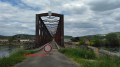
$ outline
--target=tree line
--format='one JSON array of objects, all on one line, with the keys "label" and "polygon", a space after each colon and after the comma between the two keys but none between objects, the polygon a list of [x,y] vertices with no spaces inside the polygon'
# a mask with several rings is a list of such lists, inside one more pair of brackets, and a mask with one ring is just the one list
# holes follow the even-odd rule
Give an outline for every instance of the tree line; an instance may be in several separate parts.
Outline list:
[{"label": "tree line", "polygon": [[102,35],[92,35],[79,37],[75,37],[71,39],[71,40],[75,42],[79,42],[78,46],[83,45],[88,45],[98,47],[105,47],[103,46],[108,47],[120,47],[120,32],[116,32],[118,33],[110,33]]}]

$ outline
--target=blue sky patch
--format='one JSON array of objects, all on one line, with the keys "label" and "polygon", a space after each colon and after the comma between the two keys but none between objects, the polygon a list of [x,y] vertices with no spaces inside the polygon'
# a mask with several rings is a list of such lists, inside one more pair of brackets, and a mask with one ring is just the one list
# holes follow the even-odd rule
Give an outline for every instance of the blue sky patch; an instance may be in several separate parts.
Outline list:
[{"label": "blue sky patch", "polygon": [[42,8],[36,7],[32,7],[27,5],[20,0],[0,0],[0,2],[5,2],[11,4],[12,6],[16,6],[23,9],[35,10],[36,11],[40,10]]}]

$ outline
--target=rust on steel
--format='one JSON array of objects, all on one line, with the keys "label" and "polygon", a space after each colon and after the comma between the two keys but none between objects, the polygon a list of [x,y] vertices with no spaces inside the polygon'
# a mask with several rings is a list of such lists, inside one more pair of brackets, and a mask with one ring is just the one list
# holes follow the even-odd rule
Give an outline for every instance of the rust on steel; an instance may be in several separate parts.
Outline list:
[{"label": "rust on steel", "polygon": [[[35,43],[36,41],[36,47],[39,47],[51,41],[52,41],[52,37],[46,26],[41,17],[46,16],[48,16],[48,13],[42,13],[40,14],[36,14],[36,38]],[[59,46],[64,47],[64,15],[55,13],[52,13],[51,16],[59,17],[60,18],[58,24],[57,30],[55,35],[54,38],[56,42]]]}]

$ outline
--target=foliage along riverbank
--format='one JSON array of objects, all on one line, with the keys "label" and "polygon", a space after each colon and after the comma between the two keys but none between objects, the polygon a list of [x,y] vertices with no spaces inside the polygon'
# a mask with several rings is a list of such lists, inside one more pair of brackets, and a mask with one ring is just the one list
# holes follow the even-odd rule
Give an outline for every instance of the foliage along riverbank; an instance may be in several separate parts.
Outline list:
[{"label": "foliage along riverbank", "polygon": [[59,53],[60,52],[64,54],[75,61],[76,62],[81,66],[79,67],[120,67],[120,58],[118,58],[107,56],[101,56],[98,58],[96,57],[93,51],[86,49],[71,48],[66,48],[64,49],[59,49]]},{"label": "foliage along riverbank", "polygon": [[103,34],[89,35],[77,37],[73,37],[72,40],[71,38],[72,42],[79,42],[79,44],[75,44],[78,46],[83,45],[93,46],[96,47],[100,47],[113,48],[120,48],[120,32],[112,32],[107,34]]},{"label": "foliage along riverbank", "polygon": [[35,49],[37,50],[20,50],[12,54],[8,57],[0,58],[0,67],[10,67],[20,62],[26,58],[27,57],[23,55],[27,54],[31,54],[36,52],[40,50]]}]

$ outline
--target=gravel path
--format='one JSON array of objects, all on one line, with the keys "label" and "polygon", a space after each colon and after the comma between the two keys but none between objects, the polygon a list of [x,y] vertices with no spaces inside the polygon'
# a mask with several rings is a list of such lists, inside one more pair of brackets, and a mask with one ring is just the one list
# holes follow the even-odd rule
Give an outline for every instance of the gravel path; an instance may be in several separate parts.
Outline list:
[{"label": "gravel path", "polygon": [[[72,62],[71,63],[71,59],[70,61],[67,57],[60,53],[55,49],[53,50],[52,50],[51,54],[46,56],[33,56],[26,59],[22,62],[15,65],[14,67],[77,67],[77,65]],[[35,54],[41,54],[45,53],[42,51],[37,53]]]}]

